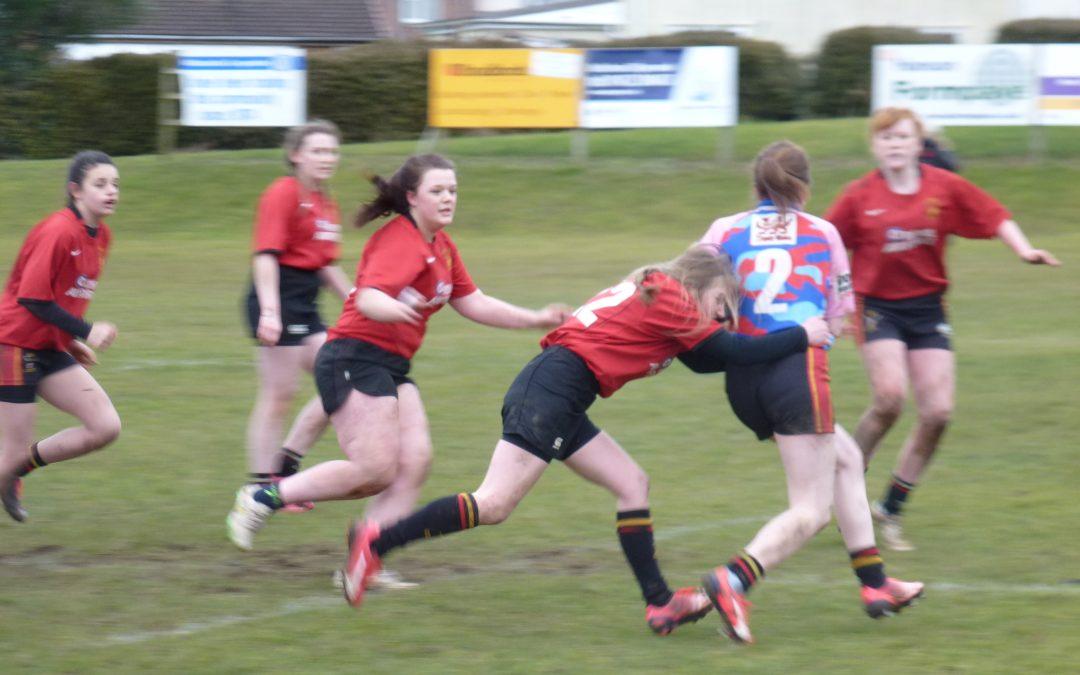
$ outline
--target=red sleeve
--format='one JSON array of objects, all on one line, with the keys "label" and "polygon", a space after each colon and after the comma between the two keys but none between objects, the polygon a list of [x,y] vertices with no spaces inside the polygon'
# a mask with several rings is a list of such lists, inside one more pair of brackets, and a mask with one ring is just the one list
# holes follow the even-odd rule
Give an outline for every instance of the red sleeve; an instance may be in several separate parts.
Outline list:
[{"label": "red sleeve", "polygon": [[966,179],[952,174],[948,174],[951,180],[950,195],[957,209],[957,216],[954,222],[950,223],[950,233],[967,238],[991,238],[995,236],[1002,222],[1012,217],[1009,211],[999,202],[986,192]]},{"label": "red sleeve", "polygon": [[395,298],[423,272],[424,268],[423,256],[407,238],[398,235],[402,230],[385,227],[371,237],[364,249],[355,284],[357,288],[371,287],[381,291]]},{"label": "red sleeve", "polygon": [[262,195],[258,204],[254,232],[253,252],[271,251],[282,252],[288,247],[289,221],[298,208],[298,195],[293,181],[279,178]]},{"label": "red sleeve", "polygon": [[854,234],[856,230],[858,207],[855,186],[855,182],[847,185],[843,191],[830,207],[824,216],[824,220],[831,222],[835,227],[846,247],[852,248],[854,244]]},{"label": "red sleeve", "polygon": [[469,295],[475,292],[477,288],[461,258],[456,245],[449,241],[451,253],[452,267],[451,272],[453,287],[451,298],[455,299]]},{"label": "red sleeve", "polygon": [[716,322],[711,320],[699,329],[700,310],[690,297],[686,295],[678,284],[667,280],[644,314],[643,321],[650,331],[671,339],[676,347],[676,353],[691,349],[721,326]]},{"label": "red sleeve", "polygon": [[56,300],[53,284],[56,272],[64,261],[64,255],[69,255],[70,246],[66,246],[61,235],[44,230],[39,230],[32,235],[32,241],[28,241],[23,253],[24,258],[21,278],[16,293],[16,298],[52,301]]}]

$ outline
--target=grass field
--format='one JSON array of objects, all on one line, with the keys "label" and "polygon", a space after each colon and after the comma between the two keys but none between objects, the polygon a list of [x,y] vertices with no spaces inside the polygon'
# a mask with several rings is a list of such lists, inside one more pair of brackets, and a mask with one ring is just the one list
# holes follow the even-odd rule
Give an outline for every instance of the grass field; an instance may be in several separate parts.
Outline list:
[{"label": "grass field", "polygon": [[[310,514],[277,516],[258,538],[256,551],[243,555],[227,541],[222,522],[244,473],[243,430],[254,392],[253,349],[244,336],[239,314],[253,206],[261,189],[282,169],[277,150],[121,158],[122,205],[113,220],[114,250],[90,316],[117,322],[122,335],[95,371],[125,420],[123,437],[105,452],[38,472],[27,481],[28,524],[0,521],[0,672],[701,672],[1074,672],[1080,665],[1080,419],[1075,390],[1080,368],[1080,130],[1053,130],[1046,162],[1028,162],[1026,136],[1014,130],[968,129],[953,132],[968,175],[1005,202],[1033,240],[1065,260],[1058,270],[1023,266],[1000,243],[956,241],[951,250],[951,310],[959,361],[958,407],[939,459],[909,508],[908,524],[919,550],[886,555],[891,573],[928,582],[926,601],[895,619],[875,623],[864,616],[838,533],[830,526],[755,591],[754,647],[736,648],[718,634],[715,615],[661,639],[647,631],[639,595],[613,534],[614,501],[555,465],[506,525],[410,547],[390,560],[421,588],[371,595],[356,614],[330,586],[330,573],[340,562],[345,524],[361,510],[358,503],[321,504]],[[745,165],[717,165],[715,131],[641,132],[594,134],[588,164],[570,161],[566,134],[450,139],[439,146],[458,161],[461,198],[453,234],[474,277],[487,292],[520,304],[579,303],[638,264],[674,256],[716,217],[750,204]],[[677,366],[659,378],[638,382],[594,408],[594,419],[622,442],[652,476],[652,506],[664,571],[672,585],[688,585],[740,546],[786,501],[776,450],[753,439],[729,413],[720,377],[694,376]],[[413,367],[431,418],[437,458],[424,498],[476,488],[499,432],[498,409],[507,384],[536,349],[537,334],[484,330],[445,310],[435,320]],[[733,149],[741,162],[768,140],[785,137],[804,143],[818,162],[811,210],[822,211],[844,183],[869,168],[860,121],[740,126]],[[5,276],[28,227],[62,202],[63,161],[0,162],[0,270]],[[346,213],[366,194],[360,170],[391,171],[413,145],[395,143],[348,147],[334,187]],[[833,376],[838,419],[852,427],[868,395],[854,348],[847,342],[835,350]],[[911,418],[906,416],[869,472],[870,490],[878,494]],[[348,232],[343,264],[351,273],[369,229]],[[63,417],[41,406],[39,436],[59,428]],[[330,437],[311,453],[318,461],[341,455]],[[332,321],[340,307],[330,302],[323,315]]]}]

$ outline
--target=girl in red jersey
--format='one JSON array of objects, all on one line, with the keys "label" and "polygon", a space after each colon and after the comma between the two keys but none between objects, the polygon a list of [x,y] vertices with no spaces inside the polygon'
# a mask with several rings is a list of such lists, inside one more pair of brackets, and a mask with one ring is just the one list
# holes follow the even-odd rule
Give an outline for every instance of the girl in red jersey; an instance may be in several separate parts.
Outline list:
[{"label": "girl in red jersey", "polygon": [[[35,469],[89,453],[114,441],[120,433],[120,419],[109,397],[86,369],[97,362],[94,350],[106,350],[117,336],[116,326],[106,322],[87,323],[83,317],[96,288],[112,237],[109,228],[101,219],[114,213],[119,195],[118,171],[109,156],[99,151],[84,151],[75,156],[68,170],[67,207],[48,216],[30,231],[19,253],[0,300],[0,499],[7,514],[20,523],[28,516],[20,501],[22,478]],[[82,425],[63,430],[37,442],[32,442],[37,394],[57,408],[76,417]]]},{"label": "girl in red jersey", "polygon": [[[732,410],[761,440],[774,439],[784,467],[789,503],[787,509],[767,522],[742,551],[704,577],[703,585],[723,621],[726,634],[739,644],[752,642],[747,595],[761,578],[807,543],[835,514],[854,572],[861,585],[861,598],[868,614],[875,618],[900,610],[921,594],[924,584],[888,578],[875,543],[859,449],[848,434],[833,419],[827,347],[811,348],[769,364],[730,367],[725,382]],[[742,292],[739,333],[754,335],[791,327],[809,316],[826,316],[837,331],[854,304],[850,290],[847,255],[834,226],[802,210],[809,196],[810,162],[802,148],[785,140],[763,148],[754,164],[754,188],[761,202],[756,209],[716,220],[700,243],[718,247],[736,261]]]},{"label": "girl in red jersey", "polygon": [[919,418],[902,448],[883,501],[873,503],[874,518],[881,523],[884,542],[896,551],[913,549],[902,533],[900,515],[906,498],[926,470],[948,424],[954,406],[955,366],[943,297],[948,284],[943,256],[949,235],[971,238],[1000,238],[1024,262],[1057,266],[1057,259],[1047,251],[1033,248],[1007,210],[987,193],[956,174],[918,162],[925,130],[913,111],[901,108],[884,108],[871,117],[871,149],[880,166],[847,186],[825,216],[835,224],[853,257],[853,281],[858,303],[855,331],[872,390],[872,401],[859,421],[855,436],[867,463],[901,412],[910,382]]},{"label": "girl in red jersey", "polygon": [[251,335],[258,341],[257,357],[259,388],[247,429],[247,438],[250,484],[264,484],[297,471],[302,454],[313,444],[329,422],[316,396],[299,413],[283,445],[281,439],[284,420],[298,389],[301,371],[312,372],[316,354],[326,339],[326,329],[318,313],[317,295],[324,285],[344,299],[352,286],[336,262],[340,255],[341,230],[338,206],[329,193],[327,183],[338,166],[340,133],[335,124],[324,120],[315,120],[288,130],[284,142],[285,158],[291,174],[274,181],[261,196],[254,224],[252,278],[245,305]]},{"label": "girl in red jersey", "polygon": [[322,463],[267,487],[247,486],[240,490],[228,521],[230,537],[240,548],[251,549],[253,537],[275,510],[291,503],[360,498],[380,493],[367,512],[375,520],[398,517],[413,507],[431,461],[432,451],[426,415],[419,391],[408,375],[411,359],[422,343],[428,319],[447,303],[469,320],[500,328],[544,328],[559,324],[570,308],[554,304],[540,310],[524,309],[486,295],[475,286],[452,240],[444,230],[453,220],[457,198],[457,181],[453,163],[437,154],[411,157],[388,182],[376,176],[372,180],[378,191],[376,199],[362,209],[357,219],[358,227],[389,213],[399,214],[374,233],[364,247],[354,288],[316,361],[315,374],[323,409],[329,415],[347,459]]},{"label": "girl in red jersey", "polygon": [[648,498],[648,476],[612,437],[598,429],[586,414],[598,395],[607,398],[631,380],[659,373],[680,354],[691,353],[689,361],[700,372],[718,372],[728,363],[764,361],[806,349],[807,343],[820,344],[828,337],[827,326],[821,319],[811,319],[802,329],[780,332],[764,338],[739,338],[724,330],[716,318],[732,315],[738,298],[729,260],[703,248],[695,248],[669,263],[641,268],[621,283],[598,294],[540,342],[544,350],[525,367],[510,386],[502,407],[503,433],[494,450],[487,473],[479,489],[436,500],[386,529],[373,522],[356,523],[350,533],[350,549],[343,575],[346,599],[354,606],[361,604],[365,578],[377,572],[386,553],[415,540],[503,522],[540,478],[553,458],[561,461],[578,475],[611,491],[617,500],[616,524],[620,543],[645,599],[647,624],[661,636],[683,623],[700,619],[711,608],[701,590],[686,587],[673,592],[664,580],[656,560]]}]

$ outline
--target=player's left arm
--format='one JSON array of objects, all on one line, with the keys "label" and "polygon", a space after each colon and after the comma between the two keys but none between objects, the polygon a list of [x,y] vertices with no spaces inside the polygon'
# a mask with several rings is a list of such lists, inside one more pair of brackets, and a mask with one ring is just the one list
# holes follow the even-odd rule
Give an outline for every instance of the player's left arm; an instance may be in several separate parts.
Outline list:
[{"label": "player's left arm", "polygon": [[1060,262],[1053,254],[1046,250],[1034,248],[1029,241],[1018,224],[1013,219],[1005,219],[999,226],[997,232],[998,238],[1017,254],[1021,260],[1031,264],[1044,264],[1052,266],[1059,266]]},{"label": "player's left arm", "polygon": [[822,226],[830,250],[830,277],[827,290],[825,317],[833,334],[838,336],[847,332],[847,317],[854,312],[855,306],[850,264],[845,245],[837,229],[826,221]]},{"label": "player's left arm", "polygon": [[449,303],[457,312],[466,318],[481,324],[494,327],[511,329],[528,328],[552,328],[558,326],[568,318],[573,310],[569,305],[554,303],[537,310],[520,307],[485,294],[481,290],[477,289],[470,294],[451,299]]},{"label": "player's left arm", "polygon": [[330,264],[319,269],[317,273],[320,280],[323,285],[329,288],[343,300],[347,298],[352,288],[352,283],[348,278],[340,266],[336,264]]}]

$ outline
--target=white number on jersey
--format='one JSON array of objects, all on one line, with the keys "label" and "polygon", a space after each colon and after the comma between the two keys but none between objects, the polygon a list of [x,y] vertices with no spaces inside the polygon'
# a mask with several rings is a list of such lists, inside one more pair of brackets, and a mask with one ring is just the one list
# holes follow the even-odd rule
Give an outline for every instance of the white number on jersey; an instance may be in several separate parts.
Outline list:
[{"label": "white number on jersey", "polygon": [[777,295],[783,290],[792,270],[793,264],[791,256],[787,250],[778,248],[767,248],[757,253],[755,260],[755,272],[763,274],[768,273],[768,277],[754,303],[754,311],[759,314],[776,314],[786,312],[788,308],[788,303],[780,303],[774,302]]},{"label": "white number on jersey", "polygon": [[637,287],[633,282],[625,281],[600,293],[596,298],[574,311],[573,315],[587,328],[597,321],[596,310],[618,306],[633,296]]}]

